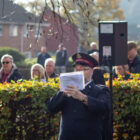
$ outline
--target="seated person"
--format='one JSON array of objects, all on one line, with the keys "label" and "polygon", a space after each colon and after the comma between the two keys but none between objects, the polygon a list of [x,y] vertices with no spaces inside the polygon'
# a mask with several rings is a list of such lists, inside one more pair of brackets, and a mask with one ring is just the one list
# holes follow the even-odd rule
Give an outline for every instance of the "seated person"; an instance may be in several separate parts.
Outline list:
[{"label": "seated person", "polygon": [[47,58],[45,61],[44,68],[45,66],[45,77],[47,82],[49,78],[55,78],[59,76],[55,73],[55,61],[51,58]]},{"label": "seated person", "polygon": [[32,65],[31,70],[31,79],[35,79],[34,78],[38,80],[39,81],[40,81],[44,82],[45,80],[45,71],[42,65],[37,63],[37,64]]},{"label": "seated person", "polygon": [[14,63],[13,57],[11,55],[7,54],[6,54],[4,55],[3,55],[1,59],[2,67],[0,70],[0,83],[9,82],[11,82],[11,80],[15,81],[15,82],[20,79],[22,78],[22,77],[15,64]]},{"label": "seated person", "polygon": [[130,76],[129,69],[128,65],[117,65],[119,66],[115,66],[115,73],[113,74],[113,78],[118,78],[118,75],[122,75],[123,79],[124,80],[128,80]]}]

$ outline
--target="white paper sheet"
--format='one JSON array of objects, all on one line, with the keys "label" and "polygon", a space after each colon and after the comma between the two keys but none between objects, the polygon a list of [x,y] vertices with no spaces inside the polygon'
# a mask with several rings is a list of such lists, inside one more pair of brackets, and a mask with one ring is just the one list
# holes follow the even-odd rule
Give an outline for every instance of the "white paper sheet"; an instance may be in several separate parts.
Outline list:
[{"label": "white paper sheet", "polygon": [[64,91],[67,86],[69,85],[74,86],[81,90],[84,89],[85,85],[84,80],[84,75],[82,71],[78,71],[80,72],[75,72],[65,73],[61,73],[59,78],[60,86],[60,91]]}]

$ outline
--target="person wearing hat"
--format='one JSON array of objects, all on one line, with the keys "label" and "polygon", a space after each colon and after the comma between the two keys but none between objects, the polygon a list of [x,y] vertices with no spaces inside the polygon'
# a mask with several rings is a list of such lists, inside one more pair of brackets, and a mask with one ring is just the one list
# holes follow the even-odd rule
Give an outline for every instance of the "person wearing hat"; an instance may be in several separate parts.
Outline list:
[{"label": "person wearing hat", "polygon": [[62,92],[61,91],[55,94],[47,103],[47,107],[50,112],[55,113],[61,111],[62,113],[60,125],[59,136],[58,140],[102,140],[103,123],[103,117],[106,112],[109,112],[110,108],[110,100],[108,88],[106,88],[102,89],[95,85],[92,79],[93,69],[98,64],[96,60],[87,54],[81,53],[77,53],[72,56],[72,58],[74,62],[74,70],[77,71],[83,71],[84,73],[85,84],[86,83],[84,90],[79,90],[75,87],[70,85]]}]

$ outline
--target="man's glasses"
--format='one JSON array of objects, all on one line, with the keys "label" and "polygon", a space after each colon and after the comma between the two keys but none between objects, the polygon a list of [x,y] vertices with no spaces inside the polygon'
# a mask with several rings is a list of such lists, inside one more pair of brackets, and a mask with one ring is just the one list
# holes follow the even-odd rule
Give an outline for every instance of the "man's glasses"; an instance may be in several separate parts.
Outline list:
[{"label": "man's glasses", "polygon": [[91,70],[91,68],[84,68],[83,71],[87,71]]},{"label": "man's glasses", "polygon": [[4,61],[6,62],[2,62],[2,64],[9,64],[11,62],[8,61]]}]

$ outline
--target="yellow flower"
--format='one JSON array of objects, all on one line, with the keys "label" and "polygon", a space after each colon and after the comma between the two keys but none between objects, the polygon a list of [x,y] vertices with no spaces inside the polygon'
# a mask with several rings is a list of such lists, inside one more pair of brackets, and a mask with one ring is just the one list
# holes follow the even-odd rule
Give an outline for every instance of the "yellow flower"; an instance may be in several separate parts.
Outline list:
[{"label": "yellow flower", "polygon": [[127,139],[129,135],[127,134],[129,133],[123,133],[122,135],[124,139]]}]

